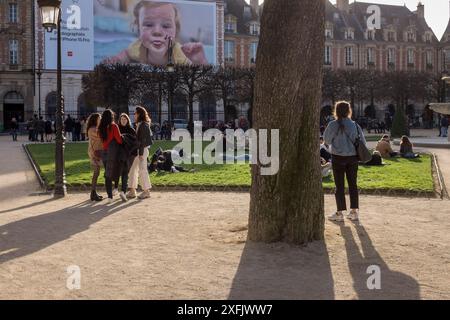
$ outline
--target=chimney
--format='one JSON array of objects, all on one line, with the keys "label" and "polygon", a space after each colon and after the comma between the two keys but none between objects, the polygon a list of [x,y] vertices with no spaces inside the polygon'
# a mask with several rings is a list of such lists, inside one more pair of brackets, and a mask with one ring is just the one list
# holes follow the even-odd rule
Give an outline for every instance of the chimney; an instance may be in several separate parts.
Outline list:
[{"label": "chimney", "polygon": [[424,6],[420,1],[417,6],[417,15],[418,17],[423,19],[425,14],[425,11]]},{"label": "chimney", "polygon": [[259,16],[259,0],[250,0],[250,5],[258,16]]},{"label": "chimney", "polygon": [[348,13],[349,11],[349,0],[337,0],[337,8],[342,11],[344,11]]}]

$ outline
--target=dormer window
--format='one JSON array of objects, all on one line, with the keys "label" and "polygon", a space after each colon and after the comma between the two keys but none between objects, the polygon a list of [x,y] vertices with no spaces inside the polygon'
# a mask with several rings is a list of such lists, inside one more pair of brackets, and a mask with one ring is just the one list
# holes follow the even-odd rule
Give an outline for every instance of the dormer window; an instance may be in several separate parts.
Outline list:
[{"label": "dormer window", "polygon": [[396,35],[394,31],[389,31],[388,34],[388,41],[392,42],[396,41]]},{"label": "dormer window", "polygon": [[353,40],[354,38],[354,31],[351,29],[346,29],[344,32],[344,38],[347,40]]},{"label": "dormer window", "polygon": [[260,34],[260,24],[256,22],[251,22],[249,26],[249,29],[250,35],[259,36]]},{"label": "dormer window", "polygon": [[325,38],[328,39],[333,39],[333,25],[331,23],[327,22],[325,28]]},{"label": "dormer window", "polygon": [[406,41],[409,42],[415,42],[415,32],[413,31],[407,31],[406,34]]},{"label": "dormer window", "polygon": [[425,42],[430,43],[432,42],[432,37],[431,33],[427,32],[426,32],[424,36],[424,38]]},{"label": "dormer window", "polygon": [[236,33],[237,31],[237,19],[235,16],[231,15],[227,15],[225,18],[225,32],[228,33]]},{"label": "dormer window", "polygon": [[367,30],[367,40],[375,40],[375,30]]}]

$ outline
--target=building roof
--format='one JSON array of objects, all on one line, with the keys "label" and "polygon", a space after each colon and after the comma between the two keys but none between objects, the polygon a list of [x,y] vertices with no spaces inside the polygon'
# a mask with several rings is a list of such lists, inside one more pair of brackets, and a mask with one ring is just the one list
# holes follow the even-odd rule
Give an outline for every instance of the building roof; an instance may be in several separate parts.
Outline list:
[{"label": "building roof", "polygon": [[[334,31],[334,39],[344,39],[343,28],[353,28],[355,32],[355,40],[365,41],[364,35],[367,28],[367,20],[370,16],[367,12],[367,8],[372,5],[378,6],[381,11],[381,30],[376,30],[375,39],[379,41],[383,41],[383,35],[382,30],[392,25],[400,35],[410,27],[414,27],[417,32],[417,43],[423,42],[422,36],[427,30],[433,34],[432,41],[436,43],[438,40],[431,28],[428,25],[425,19],[418,16],[417,12],[412,12],[405,6],[379,4],[360,2],[354,2],[349,5],[349,11],[340,10],[329,1],[327,0],[326,7],[326,21],[333,23]],[[399,37],[400,42],[403,38]]]},{"label": "building roof", "polygon": [[225,0],[225,15],[231,14],[237,18],[237,33],[242,34],[249,35],[247,24],[252,21],[259,21],[259,16],[251,6],[247,4],[245,0]]}]

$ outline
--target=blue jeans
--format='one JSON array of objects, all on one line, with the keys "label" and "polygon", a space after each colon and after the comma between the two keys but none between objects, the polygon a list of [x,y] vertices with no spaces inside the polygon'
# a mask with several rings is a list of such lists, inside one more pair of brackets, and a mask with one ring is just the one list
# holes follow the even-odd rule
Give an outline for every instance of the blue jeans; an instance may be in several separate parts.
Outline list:
[{"label": "blue jeans", "polygon": [[447,137],[448,135],[448,127],[441,127],[441,137]]}]

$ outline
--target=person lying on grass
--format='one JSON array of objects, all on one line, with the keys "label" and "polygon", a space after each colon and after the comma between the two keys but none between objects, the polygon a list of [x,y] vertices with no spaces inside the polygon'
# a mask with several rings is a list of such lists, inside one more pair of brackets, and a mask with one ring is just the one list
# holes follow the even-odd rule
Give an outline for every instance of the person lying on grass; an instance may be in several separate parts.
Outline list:
[{"label": "person lying on grass", "polygon": [[185,172],[194,172],[194,169],[188,170],[180,166],[175,166],[175,165],[172,159],[172,154],[177,152],[180,157],[183,157],[183,148],[179,152],[175,150],[168,150],[164,151],[160,148],[159,148],[152,157],[151,161],[148,167],[150,173],[157,171],[163,171],[172,173]]}]

